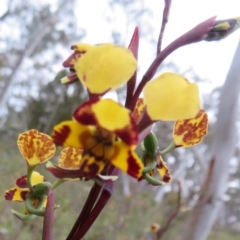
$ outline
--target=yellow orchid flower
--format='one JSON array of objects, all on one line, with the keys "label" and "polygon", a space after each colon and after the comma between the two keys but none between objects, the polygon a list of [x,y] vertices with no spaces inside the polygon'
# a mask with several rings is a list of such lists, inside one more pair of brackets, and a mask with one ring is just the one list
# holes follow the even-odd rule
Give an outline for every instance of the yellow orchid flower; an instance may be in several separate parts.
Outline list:
[{"label": "yellow orchid flower", "polygon": [[54,130],[52,135],[53,141],[57,144],[65,147],[69,146],[83,149],[82,159],[80,167],[80,178],[91,179],[95,177],[108,167],[109,164],[111,164],[127,173],[133,177],[138,178],[141,176],[141,172],[143,168],[143,164],[134,151],[138,142],[138,133],[136,125],[130,111],[119,104],[110,99],[93,99],[80,106],[73,114],[73,121],[66,121],[61,123],[54,127]]},{"label": "yellow orchid flower", "polygon": [[[26,175],[17,179],[16,182],[15,187],[12,188],[5,191],[5,199],[7,200],[14,201],[18,201],[22,202],[25,201],[26,197],[26,196],[30,191],[30,190],[27,183],[27,177]],[[44,177],[39,173],[35,171],[34,170],[31,176],[31,182],[32,186],[45,181]]]},{"label": "yellow orchid flower", "polygon": [[92,94],[102,95],[108,91],[117,88],[129,80],[134,73],[137,67],[137,62],[133,55],[131,51],[125,48],[111,44],[103,44],[95,46],[82,43],[71,46],[74,52],[63,64],[64,67],[68,67],[76,73],[70,75],[66,77],[61,80],[63,84],[71,83],[79,79],[84,86],[87,87],[88,91]]}]

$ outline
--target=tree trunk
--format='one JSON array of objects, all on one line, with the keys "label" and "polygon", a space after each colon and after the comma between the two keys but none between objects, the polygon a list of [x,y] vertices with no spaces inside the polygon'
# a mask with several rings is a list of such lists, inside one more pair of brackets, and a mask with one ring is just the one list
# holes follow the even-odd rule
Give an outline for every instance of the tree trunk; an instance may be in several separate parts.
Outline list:
[{"label": "tree trunk", "polygon": [[211,158],[204,182],[201,187],[200,196],[197,203],[186,222],[180,234],[179,240],[203,240],[207,239],[208,235],[212,228],[212,227],[216,220],[219,210],[223,203],[222,199],[227,187],[228,175],[229,161],[233,156],[236,145],[236,120],[240,87],[240,42],[239,42],[224,85],[221,91],[220,100],[218,110],[217,121],[214,129],[213,144]]},{"label": "tree trunk", "polygon": [[[14,86],[14,82],[15,78],[25,59],[32,54],[32,53],[45,36],[51,31],[50,24],[51,22],[56,21],[60,12],[64,10],[64,8],[69,1],[61,1],[57,10],[52,14],[47,17],[43,23],[39,26],[35,32],[29,39],[24,49],[20,55],[19,56],[10,75],[6,78],[5,83],[5,84],[1,90],[0,99],[0,112],[3,111],[4,107],[5,107],[10,94],[13,86]],[[0,128],[4,123],[4,119],[1,119],[0,124]]]}]

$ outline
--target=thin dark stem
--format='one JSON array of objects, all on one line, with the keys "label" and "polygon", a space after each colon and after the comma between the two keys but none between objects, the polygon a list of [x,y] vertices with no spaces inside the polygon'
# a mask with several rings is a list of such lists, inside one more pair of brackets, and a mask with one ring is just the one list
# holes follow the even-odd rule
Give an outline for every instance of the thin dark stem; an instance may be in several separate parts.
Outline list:
[{"label": "thin dark stem", "polygon": [[79,230],[71,239],[72,240],[80,240],[84,236],[95,221],[107,203],[111,196],[111,193],[108,191],[104,189],[101,194],[100,197],[95,206],[84,222]]},{"label": "thin dark stem", "polygon": [[161,52],[161,48],[162,42],[163,37],[166,25],[168,22],[170,10],[172,0],[165,0],[165,5],[163,13],[161,29],[160,32],[157,45],[157,55]]},{"label": "thin dark stem", "polygon": [[89,216],[89,215],[95,204],[98,199],[100,193],[102,189],[103,188],[95,183],[91,189],[85,203],[79,216],[73,227],[66,240],[71,240],[79,230],[82,226],[84,222]]},{"label": "thin dark stem", "polygon": [[163,227],[160,228],[156,234],[156,240],[162,239],[161,238],[165,233],[170,226],[172,222],[177,216],[179,212],[181,205],[181,186],[180,181],[176,182],[178,183],[178,187],[179,187],[177,203],[176,207],[174,211],[170,216],[167,221],[163,226]]},{"label": "thin dark stem", "polygon": [[161,63],[164,61],[167,56],[177,49],[188,44],[194,43],[203,40],[207,33],[211,30],[214,24],[216,16],[211,18],[201,23],[195,27],[178,38],[170,44],[161,52],[159,54],[155,59],[148,69],[146,73],[144,75],[133,96],[131,104],[130,109],[133,110],[138,98],[147,82],[152,79]]},{"label": "thin dark stem", "polygon": [[[79,217],[73,228],[71,232],[66,240],[78,240],[82,238],[86,233],[95,221],[107,203],[111,196],[114,189],[115,183],[115,181],[111,182],[106,183],[102,192],[98,199],[94,198],[96,200],[93,205],[91,202],[91,198],[90,197],[94,195],[95,196],[97,191],[99,190],[98,188],[94,189],[94,187],[92,188],[88,198],[85,203],[84,207],[83,211],[85,211],[85,212],[84,216],[81,212],[82,216],[81,219],[79,215]],[[117,176],[120,174],[120,170],[112,166],[111,167],[108,175],[112,175]],[[98,192],[98,196],[99,194],[101,192]],[[90,206],[92,206],[91,208],[90,210]]]}]

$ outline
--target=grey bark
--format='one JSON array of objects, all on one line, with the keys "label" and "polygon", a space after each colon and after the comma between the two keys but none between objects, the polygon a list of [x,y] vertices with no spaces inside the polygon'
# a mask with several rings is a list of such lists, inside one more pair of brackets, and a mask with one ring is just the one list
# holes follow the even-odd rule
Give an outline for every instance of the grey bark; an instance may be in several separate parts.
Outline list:
[{"label": "grey bark", "polygon": [[236,125],[237,112],[240,89],[240,42],[239,42],[223,87],[221,91],[220,100],[218,109],[217,122],[216,121],[213,140],[212,155],[207,173],[204,182],[201,187],[199,199],[180,234],[179,240],[206,240],[217,217],[220,209],[223,203],[222,199],[227,187],[229,162],[234,153],[236,146]]}]

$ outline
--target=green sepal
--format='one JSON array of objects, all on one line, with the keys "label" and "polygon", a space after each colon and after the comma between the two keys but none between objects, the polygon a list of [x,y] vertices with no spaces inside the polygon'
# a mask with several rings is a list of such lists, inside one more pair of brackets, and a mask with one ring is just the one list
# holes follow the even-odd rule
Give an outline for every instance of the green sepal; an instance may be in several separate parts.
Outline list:
[{"label": "green sepal", "polygon": [[25,222],[27,222],[35,218],[36,216],[37,215],[29,214],[23,214],[16,211],[12,209],[11,208],[11,212],[18,218],[22,221]]}]

